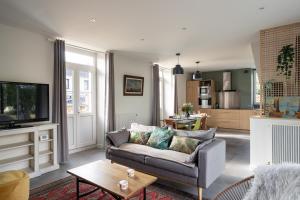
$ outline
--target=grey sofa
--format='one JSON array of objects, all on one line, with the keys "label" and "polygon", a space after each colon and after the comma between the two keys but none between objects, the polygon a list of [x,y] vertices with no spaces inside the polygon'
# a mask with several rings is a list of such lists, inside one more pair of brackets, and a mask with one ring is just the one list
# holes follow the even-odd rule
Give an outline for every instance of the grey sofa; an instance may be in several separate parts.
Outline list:
[{"label": "grey sofa", "polygon": [[112,161],[157,177],[163,179],[189,185],[196,186],[198,190],[198,200],[202,199],[202,188],[208,188],[222,173],[225,167],[225,156],[226,150],[225,141],[220,139],[216,139],[212,142],[208,144],[198,151],[197,160],[195,163],[190,163],[188,164],[183,161],[186,154],[170,150],[163,150],[155,149],[149,146],[129,143],[124,140],[119,140],[117,146],[113,145],[114,143],[108,135],[111,134],[119,134],[120,138],[125,136],[120,133],[109,133],[106,137],[107,146],[106,151],[106,157]]}]

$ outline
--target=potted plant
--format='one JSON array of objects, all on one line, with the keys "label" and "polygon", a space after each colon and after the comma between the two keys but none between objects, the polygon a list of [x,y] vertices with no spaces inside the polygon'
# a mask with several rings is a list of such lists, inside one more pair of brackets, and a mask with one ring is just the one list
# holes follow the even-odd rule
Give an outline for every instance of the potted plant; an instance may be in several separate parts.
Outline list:
[{"label": "potted plant", "polygon": [[279,53],[278,57],[277,58],[277,63],[278,63],[277,67],[277,71],[279,71],[279,74],[286,76],[286,79],[289,79],[292,73],[292,70],[294,62],[294,55],[295,55],[294,51],[293,44],[288,44],[290,45],[283,46]]},{"label": "potted plant", "polygon": [[193,105],[190,103],[184,103],[182,107],[182,112],[185,112],[185,116],[188,118],[193,110]]}]

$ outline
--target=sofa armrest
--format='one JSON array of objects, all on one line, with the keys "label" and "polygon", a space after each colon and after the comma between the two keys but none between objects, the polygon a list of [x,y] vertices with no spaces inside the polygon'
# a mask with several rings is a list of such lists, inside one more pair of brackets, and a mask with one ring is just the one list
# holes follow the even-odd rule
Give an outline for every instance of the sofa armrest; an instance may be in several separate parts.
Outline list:
[{"label": "sofa armrest", "polygon": [[198,179],[198,186],[204,188],[208,188],[222,173],[225,168],[226,156],[226,144],[225,140],[217,139],[215,139],[215,141],[207,145],[203,148],[199,150],[198,155],[198,168],[199,172]]},{"label": "sofa armrest", "polygon": [[106,141],[109,140],[113,147],[114,146],[119,147],[121,145],[128,142],[129,141],[130,133],[128,130],[124,129],[118,131],[108,132],[106,135]]},{"label": "sofa armrest", "polygon": [[113,142],[111,140],[108,136],[107,134],[105,138],[106,142],[106,146],[108,147],[113,146]]},{"label": "sofa armrest", "polygon": [[107,137],[107,134],[105,138],[106,142],[105,147],[105,151],[106,159],[110,159],[110,149],[112,145],[113,147],[113,144],[111,140]]},{"label": "sofa armrest", "polygon": [[105,137],[106,143],[106,158],[109,159],[110,159],[110,148],[113,146],[118,147],[123,144],[128,142],[130,134],[128,130],[124,129],[122,129],[122,130],[110,132],[106,133],[106,139]]}]

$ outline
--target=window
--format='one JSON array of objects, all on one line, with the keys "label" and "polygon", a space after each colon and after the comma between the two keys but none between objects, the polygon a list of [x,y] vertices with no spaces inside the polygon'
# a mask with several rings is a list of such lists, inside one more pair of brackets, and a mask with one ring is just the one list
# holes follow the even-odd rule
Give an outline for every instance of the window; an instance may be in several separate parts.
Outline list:
[{"label": "window", "polygon": [[67,78],[66,81],[66,89],[70,89],[70,79]]},{"label": "window", "polygon": [[84,80],[84,90],[87,91],[89,90],[89,80]]},{"label": "window", "polygon": [[65,53],[66,57],[66,92],[67,110],[67,114],[72,115],[83,114],[86,116],[90,114],[94,114],[95,110],[95,96],[95,88],[96,57],[96,53],[74,48],[68,46]]},{"label": "window", "polygon": [[66,69],[66,93],[67,109],[67,114],[73,114],[74,112],[74,98],[73,83],[74,71],[70,69]]},{"label": "window", "polygon": [[73,52],[67,51],[65,53],[66,62],[79,64],[84,65],[91,66],[95,66],[95,60],[93,56],[85,55]]},{"label": "window", "polygon": [[172,74],[172,70],[168,69],[160,68],[160,74],[159,72],[160,80],[160,111],[161,119],[169,118],[167,117],[170,116],[174,114],[174,75]]},{"label": "window", "polygon": [[160,118],[163,119],[164,119],[164,82],[163,73],[161,69],[159,72],[159,79],[160,95]]},{"label": "window", "polygon": [[80,94],[79,107],[79,111],[82,113],[87,113],[91,112],[91,108],[92,100],[91,102],[92,96],[92,91],[90,90],[91,86],[92,73],[88,71],[81,71],[79,72],[80,84]]},{"label": "window", "polygon": [[256,69],[254,72],[254,88],[253,86],[254,90],[254,105],[259,105],[260,103],[261,95],[260,97],[261,91],[258,75]]}]

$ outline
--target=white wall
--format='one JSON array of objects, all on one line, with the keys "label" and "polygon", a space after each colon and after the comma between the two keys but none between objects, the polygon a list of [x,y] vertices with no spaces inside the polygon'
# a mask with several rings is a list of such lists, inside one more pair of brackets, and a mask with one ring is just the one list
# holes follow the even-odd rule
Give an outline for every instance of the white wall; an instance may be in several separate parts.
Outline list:
[{"label": "white wall", "polygon": [[26,30],[21,29],[0,24],[0,80],[3,81],[29,82],[40,83],[44,83],[49,84],[50,95],[50,118],[51,120],[52,102],[53,71],[53,43],[49,42],[46,37],[39,34],[33,33]]},{"label": "white wall", "polygon": [[[117,129],[122,128],[124,125],[127,126],[129,121],[135,121],[147,125],[151,125],[152,105],[152,72],[151,68],[152,64],[150,60],[136,56],[126,54],[120,51],[114,51],[115,88],[115,99],[116,119]],[[144,77],[144,96],[123,96],[123,75],[131,75],[140,76]]]}]

